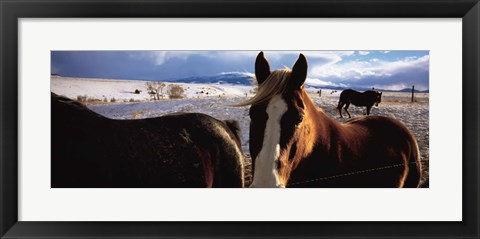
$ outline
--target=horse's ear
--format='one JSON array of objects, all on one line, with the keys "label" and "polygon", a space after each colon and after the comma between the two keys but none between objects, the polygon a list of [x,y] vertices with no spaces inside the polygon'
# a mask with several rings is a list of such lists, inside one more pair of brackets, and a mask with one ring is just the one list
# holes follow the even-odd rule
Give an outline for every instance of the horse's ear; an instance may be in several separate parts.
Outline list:
[{"label": "horse's ear", "polygon": [[270,73],[270,67],[268,62],[264,55],[263,51],[257,55],[257,56],[255,64],[255,76],[257,81],[259,85],[261,84],[269,77]]},{"label": "horse's ear", "polygon": [[308,66],[306,58],[303,54],[300,54],[298,59],[294,65],[292,71],[290,79],[290,85],[298,89],[303,85],[306,79]]}]

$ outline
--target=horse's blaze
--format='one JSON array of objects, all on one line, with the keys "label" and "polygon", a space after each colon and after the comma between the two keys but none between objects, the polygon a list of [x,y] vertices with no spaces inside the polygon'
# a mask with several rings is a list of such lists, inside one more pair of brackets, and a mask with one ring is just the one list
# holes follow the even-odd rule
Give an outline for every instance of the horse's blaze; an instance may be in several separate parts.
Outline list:
[{"label": "horse's blaze", "polygon": [[269,102],[266,111],[268,115],[262,147],[255,161],[254,179],[251,187],[284,187],[280,180],[277,166],[279,162],[280,152],[280,141],[281,127],[280,122],[284,113],[289,109],[287,105],[280,95],[275,95]]}]

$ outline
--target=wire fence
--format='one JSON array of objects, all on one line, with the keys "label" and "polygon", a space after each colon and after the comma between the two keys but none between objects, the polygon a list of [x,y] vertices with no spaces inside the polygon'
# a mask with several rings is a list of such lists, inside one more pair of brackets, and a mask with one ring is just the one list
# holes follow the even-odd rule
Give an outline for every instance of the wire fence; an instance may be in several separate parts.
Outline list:
[{"label": "wire fence", "polygon": [[[406,165],[402,163],[403,164],[398,164],[380,167],[376,168],[361,170],[353,172],[349,172],[347,173],[329,176],[327,176],[319,178],[307,180],[296,182],[288,183],[287,186],[291,186],[310,183],[335,179],[337,178],[350,176],[367,173],[375,171],[377,171],[394,168],[404,166]],[[430,162],[427,160],[419,160],[421,161],[414,162],[410,162],[410,164],[414,164],[426,162]]]}]

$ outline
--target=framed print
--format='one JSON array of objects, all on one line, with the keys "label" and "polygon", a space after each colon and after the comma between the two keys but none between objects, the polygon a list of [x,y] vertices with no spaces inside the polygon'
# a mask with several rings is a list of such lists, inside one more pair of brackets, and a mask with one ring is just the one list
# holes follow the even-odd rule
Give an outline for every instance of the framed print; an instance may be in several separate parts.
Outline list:
[{"label": "framed print", "polygon": [[44,237],[171,237],[311,237],[330,238],[397,237],[401,238],[430,237],[478,238],[478,111],[479,1],[300,1],[142,1],[2,1],[1,120],[1,202],[0,235],[4,238]]}]

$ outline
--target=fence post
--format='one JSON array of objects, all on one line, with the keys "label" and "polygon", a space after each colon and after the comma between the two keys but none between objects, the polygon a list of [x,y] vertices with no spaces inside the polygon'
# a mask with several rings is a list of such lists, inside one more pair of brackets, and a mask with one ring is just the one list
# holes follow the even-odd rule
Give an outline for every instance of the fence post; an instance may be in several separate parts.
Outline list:
[{"label": "fence post", "polygon": [[412,87],[412,92],[411,101],[413,104],[414,100],[414,84]]}]

